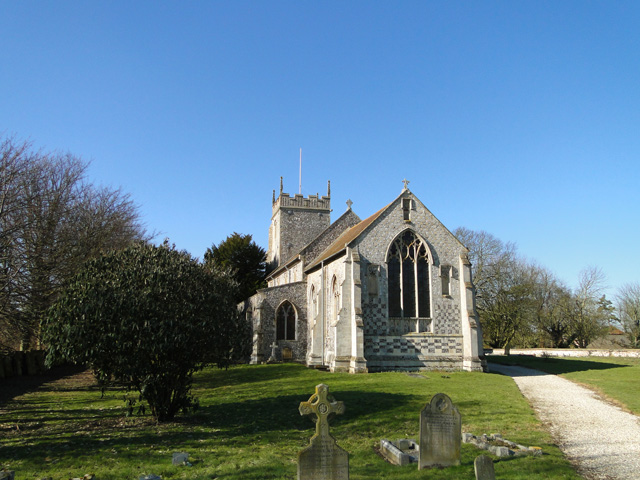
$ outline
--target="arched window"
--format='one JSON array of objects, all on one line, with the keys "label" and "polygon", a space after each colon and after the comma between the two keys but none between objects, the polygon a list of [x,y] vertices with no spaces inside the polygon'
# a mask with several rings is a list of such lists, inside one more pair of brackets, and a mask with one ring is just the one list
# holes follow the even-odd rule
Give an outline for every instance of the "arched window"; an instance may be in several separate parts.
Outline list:
[{"label": "arched window", "polygon": [[312,285],[310,294],[312,305],[312,310],[311,308],[312,316],[312,320],[316,318],[318,314],[318,295],[315,288],[315,285]]},{"label": "arched window", "polygon": [[331,289],[332,293],[332,301],[331,318],[333,325],[337,322],[340,309],[340,290],[338,285],[337,278],[334,276],[332,280],[332,285]]},{"label": "arched window", "polygon": [[284,301],[278,308],[276,315],[276,340],[295,340],[296,313],[294,307],[289,301]]},{"label": "arched window", "polygon": [[429,281],[429,260],[427,247],[424,242],[411,231],[408,230],[394,240],[388,255],[389,317],[396,318],[430,318]]}]

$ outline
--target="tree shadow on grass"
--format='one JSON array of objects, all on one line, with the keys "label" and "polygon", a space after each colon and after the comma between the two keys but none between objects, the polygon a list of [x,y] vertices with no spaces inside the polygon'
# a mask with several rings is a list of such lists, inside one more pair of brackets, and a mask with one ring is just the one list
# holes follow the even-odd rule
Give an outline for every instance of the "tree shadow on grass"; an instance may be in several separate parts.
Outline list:
[{"label": "tree shadow on grass", "polygon": [[210,369],[194,374],[195,383],[198,389],[208,389],[220,387],[226,387],[239,384],[243,384],[262,383],[270,381],[285,379],[290,379],[306,375],[307,369],[301,367],[301,365],[296,363],[291,363],[287,364],[267,365],[252,365],[248,368],[240,366],[236,367],[233,366],[228,369]]},{"label": "tree shadow on grass", "polygon": [[[4,407],[14,399],[27,393],[42,390],[46,390],[51,389],[49,384],[62,380],[66,378],[70,379],[87,369],[82,366],[62,366],[60,367],[55,367],[40,375],[30,376],[12,376],[8,378],[0,379],[0,408]],[[86,389],[86,385],[81,388]],[[55,390],[60,392],[60,389]]]},{"label": "tree shadow on grass", "polygon": [[[16,431],[13,424],[4,424],[0,432],[11,443],[5,451],[13,458],[28,458],[33,455],[50,456],[52,451],[63,452],[65,456],[79,455],[96,450],[108,451],[112,449],[120,450],[123,446],[141,446],[161,441],[176,448],[188,448],[213,439],[237,439],[242,443],[258,438],[274,441],[285,436],[296,436],[296,432],[308,431],[309,437],[313,434],[314,424],[307,416],[299,415],[299,403],[309,400],[310,394],[297,394],[214,404],[201,407],[195,414],[179,417],[173,422],[157,424],[149,416],[125,419],[120,410],[107,411],[94,408],[54,408],[47,410],[26,405],[16,415],[31,420],[21,424],[21,429]],[[333,418],[331,422],[332,427],[355,425],[360,417],[378,418],[402,408],[408,402],[413,401],[413,396],[407,395],[349,390],[337,392],[337,399],[345,402],[346,408],[345,414]]]},{"label": "tree shadow on grass", "polygon": [[596,370],[602,370],[628,367],[628,365],[610,362],[589,360],[584,357],[578,358],[542,357],[537,357],[530,355],[519,355],[499,356],[487,356],[489,364],[493,363],[501,365],[516,366],[520,366],[538,370],[551,374],[561,374],[581,371]]},{"label": "tree shadow on grass", "polygon": [[[181,419],[183,423],[198,424],[208,424],[224,431],[231,436],[238,436],[262,433],[272,431],[307,430],[312,424],[309,419],[299,413],[299,403],[309,400],[310,394],[304,395],[283,395],[265,398],[223,403],[200,408],[195,415]],[[394,410],[401,407],[411,400],[413,396],[407,395],[371,392],[347,391],[340,391],[336,396],[336,400],[345,402],[345,414],[334,417],[331,423],[337,425],[344,422],[351,422],[361,417]]]}]

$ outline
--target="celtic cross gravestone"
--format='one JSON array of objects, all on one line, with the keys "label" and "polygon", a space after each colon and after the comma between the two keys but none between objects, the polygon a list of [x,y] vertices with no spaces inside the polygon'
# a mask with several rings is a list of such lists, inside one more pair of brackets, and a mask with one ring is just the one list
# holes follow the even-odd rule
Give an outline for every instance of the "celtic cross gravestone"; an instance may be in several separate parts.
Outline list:
[{"label": "celtic cross gravestone", "polygon": [[310,441],[310,445],[298,453],[298,480],[348,480],[349,476],[348,469],[348,453],[337,445],[336,441],[329,433],[329,417],[338,414],[344,413],[345,408],[343,402],[336,401],[328,392],[328,386],[324,384],[316,385],[316,392],[309,400],[300,404],[299,411],[301,415],[315,416],[316,430]]}]

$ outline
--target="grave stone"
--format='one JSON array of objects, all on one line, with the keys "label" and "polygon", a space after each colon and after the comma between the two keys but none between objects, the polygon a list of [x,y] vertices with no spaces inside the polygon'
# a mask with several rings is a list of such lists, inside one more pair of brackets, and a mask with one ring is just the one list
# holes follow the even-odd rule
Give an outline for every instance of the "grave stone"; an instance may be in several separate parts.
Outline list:
[{"label": "grave stone", "polygon": [[288,347],[283,347],[282,352],[282,356],[283,362],[286,362],[291,361],[293,357],[292,353],[292,349]]},{"label": "grave stone", "polygon": [[273,342],[271,346],[271,354],[268,360],[267,359],[267,364],[270,364],[277,363],[277,350],[278,346],[277,342]]},{"label": "grave stone", "polygon": [[475,458],[474,464],[474,468],[476,480],[495,480],[495,474],[493,462],[491,458],[485,455],[481,455]]},{"label": "grave stone", "polygon": [[0,480],[14,480],[15,474],[15,472],[13,471],[2,470],[1,472],[0,470]]},{"label": "grave stone", "polygon": [[418,456],[419,448],[415,441],[410,439],[400,439],[395,442],[392,442],[386,439],[382,439],[380,443],[380,452],[386,460],[393,464],[402,466],[418,462]]},{"label": "grave stone", "polygon": [[299,409],[301,415],[315,415],[316,431],[310,441],[310,445],[298,453],[298,480],[348,480],[349,476],[348,467],[348,453],[337,445],[335,438],[329,434],[329,417],[335,414],[343,414],[345,409],[343,402],[336,401],[328,392],[328,386],[324,384],[316,385],[316,393],[306,402],[301,402]]},{"label": "grave stone", "polygon": [[187,465],[188,463],[189,455],[188,453],[180,452],[176,452],[172,454],[172,465]]},{"label": "grave stone", "polygon": [[446,394],[438,393],[431,400],[422,410],[420,416],[420,440],[419,469],[435,466],[445,467],[460,464],[461,454],[461,417],[457,408]]}]

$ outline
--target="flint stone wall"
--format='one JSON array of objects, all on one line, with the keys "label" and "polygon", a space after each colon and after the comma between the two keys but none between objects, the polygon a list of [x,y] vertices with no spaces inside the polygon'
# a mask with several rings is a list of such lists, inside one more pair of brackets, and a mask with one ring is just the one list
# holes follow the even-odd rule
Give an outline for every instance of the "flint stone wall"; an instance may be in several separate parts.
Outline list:
[{"label": "flint stone wall", "polygon": [[[465,249],[422,203],[412,196],[411,222],[406,222],[403,217],[402,202],[398,201],[379,217],[353,248],[359,251],[361,262],[362,305],[364,329],[364,353],[369,371],[376,371],[393,369],[426,370],[433,369],[458,370],[462,368],[463,354],[460,296],[465,287],[458,268],[460,255]],[[386,257],[389,247],[398,234],[409,227],[427,242],[430,252],[430,285],[431,325],[421,328],[421,333],[395,335],[388,314],[388,274],[386,264]],[[442,293],[442,284],[440,274],[440,265],[451,265],[450,294],[445,297]]]},{"label": "flint stone wall", "polygon": [[[271,345],[275,342],[278,344],[276,360],[282,360],[282,348],[290,348],[292,352],[292,360],[298,362],[304,362],[307,348],[307,327],[306,282],[297,282],[285,285],[262,289],[247,302],[248,313],[253,329],[254,351],[251,359],[251,363],[258,363],[269,359],[272,349]],[[290,302],[296,310],[296,340],[276,340],[276,310],[285,300]]]}]

